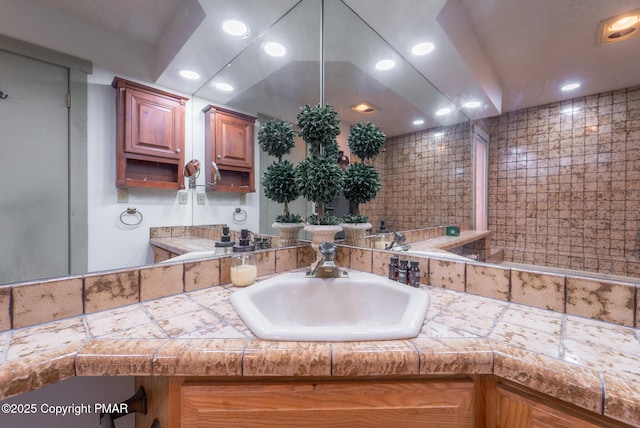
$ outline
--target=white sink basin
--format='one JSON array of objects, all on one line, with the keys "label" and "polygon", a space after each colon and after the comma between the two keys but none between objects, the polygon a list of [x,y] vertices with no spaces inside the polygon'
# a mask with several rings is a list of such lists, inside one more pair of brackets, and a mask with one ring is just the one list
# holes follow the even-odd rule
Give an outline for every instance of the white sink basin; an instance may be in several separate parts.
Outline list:
[{"label": "white sink basin", "polygon": [[240,316],[258,338],[270,340],[323,341],[357,341],[414,338],[422,327],[429,305],[428,293],[424,290],[415,288],[371,274],[351,271],[349,278],[305,278],[304,273],[289,273],[259,282],[245,289],[235,291],[231,297],[232,304]]}]

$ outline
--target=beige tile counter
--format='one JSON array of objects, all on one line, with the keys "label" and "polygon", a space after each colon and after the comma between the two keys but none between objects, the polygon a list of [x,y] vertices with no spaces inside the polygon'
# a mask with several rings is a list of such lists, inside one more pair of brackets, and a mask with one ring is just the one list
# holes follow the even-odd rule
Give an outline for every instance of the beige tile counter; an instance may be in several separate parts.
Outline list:
[{"label": "beige tile counter", "polygon": [[409,340],[354,342],[273,342],[256,339],[235,312],[229,301],[233,287],[222,285],[67,318],[52,322],[0,332],[0,397],[5,398],[74,376],[303,376],[357,377],[387,375],[398,376],[472,374],[493,374],[589,410],[640,427],[640,329],[633,328],[437,287],[425,287],[431,298],[430,309],[419,336]]}]

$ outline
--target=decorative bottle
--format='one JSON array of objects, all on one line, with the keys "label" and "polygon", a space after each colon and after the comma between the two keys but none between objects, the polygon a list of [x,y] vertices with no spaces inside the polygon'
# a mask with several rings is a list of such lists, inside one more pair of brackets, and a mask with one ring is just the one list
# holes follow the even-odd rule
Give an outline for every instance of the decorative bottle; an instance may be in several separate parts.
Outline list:
[{"label": "decorative bottle", "polygon": [[419,287],[420,285],[420,270],[417,261],[410,261],[409,275],[409,285],[413,286],[414,287]]},{"label": "decorative bottle", "polygon": [[409,284],[409,275],[408,260],[400,260],[400,263],[398,273],[398,281],[401,283],[405,284]]},{"label": "decorative bottle", "polygon": [[390,261],[388,269],[388,277],[389,279],[397,281],[398,279],[398,271],[399,267],[398,262],[398,257],[394,256],[390,258]]}]

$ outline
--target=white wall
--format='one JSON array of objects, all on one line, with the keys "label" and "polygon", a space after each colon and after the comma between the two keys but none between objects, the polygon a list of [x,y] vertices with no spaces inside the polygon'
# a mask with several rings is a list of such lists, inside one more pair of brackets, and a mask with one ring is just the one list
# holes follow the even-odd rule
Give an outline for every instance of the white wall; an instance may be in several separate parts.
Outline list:
[{"label": "white wall", "polygon": [[[178,191],[155,189],[129,188],[129,202],[118,203],[115,183],[116,165],[116,142],[115,89],[110,86],[115,73],[94,68],[94,73],[88,76],[88,228],[88,271],[95,271],[153,263],[153,254],[149,244],[149,227],[227,223],[233,229],[247,228],[253,231],[258,231],[259,198],[257,194],[247,194],[206,192],[206,205],[196,205],[194,192],[204,192],[204,186],[199,186],[194,190],[185,190],[188,194],[188,204],[178,204]],[[187,102],[186,113],[185,161],[196,158],[204,165],[204,115],[201,110],[209,102],[196,98]],[[143,222],[137,227],[124,226],[119,220],[120,214],[129,207],[134,207],[143,214]],[[247,211],[247,222],[241,225],[234,222],[233,214],[237,207]],[[205,178],[203,172],[198,179],[198,184],[204,185]],[[256,170],[259,170],[258,148],[256,148]],[[147,82],[141,82],[150,86],[156,86]],[[125,76],[118,76],[134,80]]]}]

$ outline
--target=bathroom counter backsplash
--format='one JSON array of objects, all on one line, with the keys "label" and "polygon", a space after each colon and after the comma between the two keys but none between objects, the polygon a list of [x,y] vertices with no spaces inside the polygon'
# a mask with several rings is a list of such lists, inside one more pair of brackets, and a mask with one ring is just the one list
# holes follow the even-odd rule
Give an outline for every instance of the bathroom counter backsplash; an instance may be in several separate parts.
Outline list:
[{"label": "bathroom counter backsplash", "polygon": [[[407,259],[419,261],[422,280],[431,296],[431,305],[420,336],[409,340],[323,343],[272,342],[256,339],[235,312],[228,299],[233,290],[229,283],[229,257],[161,264],[138,268],[95,273],[55,280],[0,286],[0,399],[15,395],[77,375],[294,376],[341,376],[457,374],[491,373],[598,413],[640,426],[640,340],[637,283],[531,271],[478,263],[407,255]],[[316,255],[309,246],[264,250],[257,253],[259,274],[262,279],[283,272],[308,269]],[[339,245],[336,262],[343,267],[386,276],[390,252]]]},{"label": "bathroom counter backsplash", "polygon": [[348,376],[462,374],[493,374],[598,413],[640,426],[640,330],[433,286],[424,287],[431,299],[428,315],[417,338],[406,340],[359,342],[272,342],[257,339],[235,312],[229,300],[234,288],[229,285],[221,285],[0,333],[0,375],[3,398],[72,376],[133,375],[238,376]]}]

